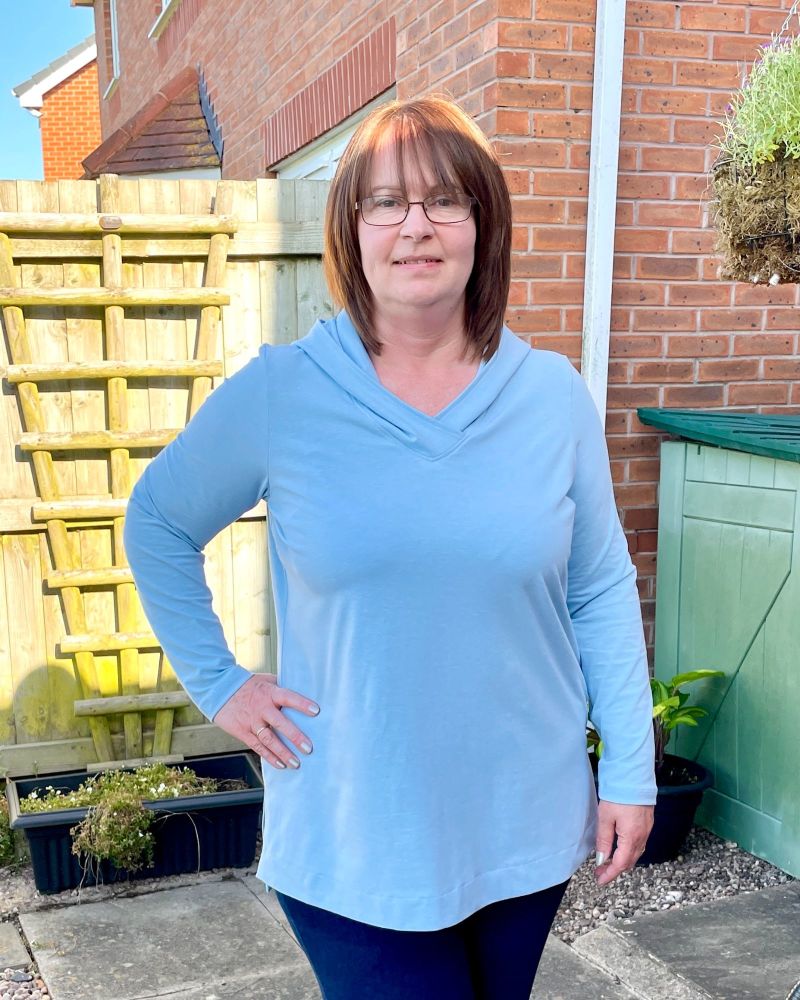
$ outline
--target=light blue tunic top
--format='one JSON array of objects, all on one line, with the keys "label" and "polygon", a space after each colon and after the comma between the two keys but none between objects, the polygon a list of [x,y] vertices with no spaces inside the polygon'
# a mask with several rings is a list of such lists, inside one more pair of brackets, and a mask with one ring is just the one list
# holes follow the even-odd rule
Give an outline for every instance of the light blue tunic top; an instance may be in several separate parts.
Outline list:
[{"label": "light blue tunic top", "polygon": [[297,754],[302,767],[279,771],[265,764],[265,827],[259,875],[268,885],[300,900],[370,924],[403,930],[431,930],[451,925],[493,901],[537,891],[568,878],[594,848],[596,796],[585,746],[586,702],[606,744],[599,777],[601,797],[619,803],[654,803],[651,699],[635,573],[615,507],[603,430],[585,383],[564,356],[529,347],[505,328],[497,351],[456,399],[435,416],[425,415],[384,388],[349,318],[342,312],[292,345],[262,347],[257,357],[217,389],[177,439],[156,457],[133,490],[126,521],[125,547],[150,624],[191,698],[210,719],[250,675],[228,649],[204,579],[202,547],[262,497],[268,501],[270,554],[278,632],[278,682],[319,703],[318,717],[283,709],[314,742],[313,755]]}]

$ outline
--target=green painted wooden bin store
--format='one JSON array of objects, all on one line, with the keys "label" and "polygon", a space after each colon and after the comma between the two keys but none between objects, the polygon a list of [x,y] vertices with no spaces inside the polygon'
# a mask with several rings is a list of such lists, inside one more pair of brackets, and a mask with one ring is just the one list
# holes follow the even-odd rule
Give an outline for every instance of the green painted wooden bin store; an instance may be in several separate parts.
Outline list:
[{"label": "green painted wooden bin store", "polygon": [[669,750],[701,762],[713,772],[715,786],[705,794],[696,822],[796,876],[800,876],[800,503],[800,417],[652,409],[639,409],[640,420],[685,439],[662,443],[658,530],[655,670],[660,679],[700,667],[725,670],[726,678],[694,685],[696,701],[711,711],[695,730],[684,726],[674,733]]}]

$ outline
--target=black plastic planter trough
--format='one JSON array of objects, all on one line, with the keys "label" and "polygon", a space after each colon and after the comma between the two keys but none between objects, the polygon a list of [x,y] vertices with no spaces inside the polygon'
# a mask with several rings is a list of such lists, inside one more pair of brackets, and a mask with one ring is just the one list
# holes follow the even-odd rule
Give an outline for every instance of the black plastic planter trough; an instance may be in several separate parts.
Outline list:
[{"label": "black plastic planter trough", "polygon": [[54,893],[79,886],[132,878],[160,877],[222,867],[247,867],[254,860],[263,802],[263,784],[259,768],[248,753],[238,753],[188,759],[183,763],[193,769],[198,776],[243,781],[248,785],[246,789],[144,802],[158,816],[152,827],[155,838],[154,864],[133,873],[104,862],[96,876],[89,867],[84,873],[78,858],[72,852],[70,829],[86,817],[87,809],[67,809],[38,813],[20,813],[19,800],[50,785],[69,791],[77,788],[87,777],[86,771],[36,777],[7,779],[10,827],[24,830],[29,843],[36,887],[42,893]]}]

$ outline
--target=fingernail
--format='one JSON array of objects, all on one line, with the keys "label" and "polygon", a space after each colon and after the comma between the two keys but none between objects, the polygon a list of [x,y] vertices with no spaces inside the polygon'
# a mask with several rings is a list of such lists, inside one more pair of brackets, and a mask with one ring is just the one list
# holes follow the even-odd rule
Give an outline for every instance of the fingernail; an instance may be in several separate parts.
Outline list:
[{"label": "fingernail", "polygon": [[320,710],[319,706],[315,705],[310,705],[309,707],[309,711],[314,715],[318,714]]},{"label": "fingernail", "polygon": [[288,763],[291,767],[295,768],[299,768],[300,764],[298,760],[295,758],[290,758]]},{"label": "fingernail", "polygon": [[596,854],[595,863],[597,867],[601,866],[606,861],[606,856],[604,852],[598,851]]},{"label": "fingernail", "polygon": [[276,766],[277,766],[282,769],[285,769],[285,765],[282,761],[278,760],[276,762]]},{"label": "fingernail", "polygon": [[312,749],[311,745],[307,741],[303,741],[300,745],[301,749],[307,754],[311,753]]}]

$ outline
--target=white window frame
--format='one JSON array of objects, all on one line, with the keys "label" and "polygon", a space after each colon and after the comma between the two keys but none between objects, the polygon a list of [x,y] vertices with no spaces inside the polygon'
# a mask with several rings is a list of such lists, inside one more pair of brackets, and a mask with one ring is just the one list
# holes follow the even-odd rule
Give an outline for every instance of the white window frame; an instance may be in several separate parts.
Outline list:
[{"label": "white window frame", "polygon": [[360,121],[369,113],[379,106],[396,97],[396,88],[394,86],[339,124],[275,165],[271,168],[280,179],[298,179],[331,180],[342,154]]},{"label": "white window frame", "polygon": [[109,6],[111,37],[111,51],[112,77],[103,95],[103,100],[108,99],[116,88],[120,75],[119,41],[118,36],[117,5],[117,0],[108,0]]},{"label": "white window frame", "polygon": [[153,39],[157,39],[161,35],[176,11],[181,1],[182,0],[161,0],[161,12],[160,12],[148,33],[148,38]]}]

